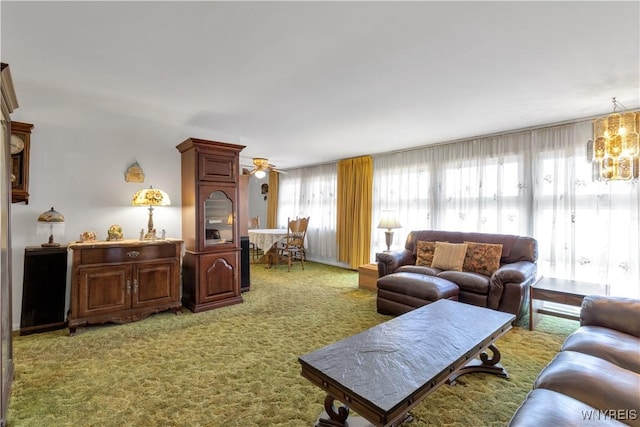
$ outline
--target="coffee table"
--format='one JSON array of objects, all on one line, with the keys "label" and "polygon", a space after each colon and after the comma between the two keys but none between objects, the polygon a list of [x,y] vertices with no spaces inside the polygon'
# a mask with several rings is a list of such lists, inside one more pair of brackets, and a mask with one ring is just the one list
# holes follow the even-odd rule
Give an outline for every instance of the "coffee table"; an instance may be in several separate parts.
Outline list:
[{"label": "coffee table", "polygon": [[[508,378],[507,373],[499,363],[500,353],[493,342],[510,330],[515,315],[448,300],[440,300],[370,328],[363,332],[299,357],[302,376],[326,391],[325,412],[318,421],[317,426],[356,426],[357,422],[347,421],[350,408],[375,426],[396,426],[410,418],[409,411],[421,401],[445,382],[453,383],[459,375],[477,371],[492,373]],[[342,403],[337,409],[335,405],[336,400]],[[492,353],[491,357],[485,352],[488,348]],[[474,360],[479,354],[481,360]]]}]

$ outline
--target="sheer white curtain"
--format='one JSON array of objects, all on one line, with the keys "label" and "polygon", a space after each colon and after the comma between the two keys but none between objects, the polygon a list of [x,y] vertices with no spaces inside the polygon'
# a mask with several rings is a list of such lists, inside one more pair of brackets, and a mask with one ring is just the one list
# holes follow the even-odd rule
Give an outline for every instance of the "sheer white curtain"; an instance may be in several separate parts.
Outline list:
[{"label": "sheer white curtain", "polygon": [[529,133],[518,133],[501,136],[474,140],[464,143],[442,145],[433,149],[437,188],[436,213],[434,227],[443,230],[473,231],[516,234],[526,229],[528,222],[528,210],[524,209],[530,196],[531,185],[528,181],[527,155],[530,138]]},{"label": "sheer white curtain", "polygon": [[393,210],[403,228],[394,230],[394,237],[391,249],[403,248],[408,232],[412,230],[432,228],[431,217],[433,198],[432,191],[431,162],[427,150],[416,150],[396,153],[374,157],[374,175],[372,225],[372,250],[371,259],[375,261],[375,253],[386,249],[384,230],[376,229],[381,219],[382,210]]},{"label": "sheer white curtain", "polygon": [[337,217],[336,207],[337,203],[337,162],[323,165],[314,166],[291,170],[286,174],[281,174],[279,178],[278,213],[278,226],[286,228],[287,218],[304,217],[310,217],[307,233],[306,255],[308,259],[337,265],[336,223]]},{"label": "sheer white curtain", "polygon": [[402,247],[409,231],[420,229],[460,230],[527,235],[535,237],[539,243],[539,271],[543,275],[609,284],[613,295],[640,296],[640,232],[639,228],[640,192],[638,183],[620,182],[600,183],[591,181],[591,167],[586,158],[585,146],[592,133],[591,121],[481,138],[403,152],[374,156],[374,182],[372,258],[386,248],[383,230],[376,229],[382,209],[395,209],[403,228],[395,231],[394,249]]},{"label": "sheer white curtain", "polygon": [[[374,193],[373,226],[377,227],[382,209],[396,210],[402,228],[394,232],[394,248],[403,247],[408,232],[420,229],[431,229],[496,232],[517,234],[529,225],[529,215],[520,208],[528,205],[530,189],[528,161],[529,133],[517,133],[498,138],[488,138],[419,149],[374,157]],[[372,260],[376,253],[384,249],[384,233],[380,230],[373,230]]]},{"label": "sheer white curtain", "polygon": [[592,129],[590,121],[574,125],[562,126],[539,130],[533,133],[534,171],[534,199],[533,234],[539,242],[539,269],[549,276],[573,279],[610,285],[610,294],[640,297],[640,243],[639,216],[640,190],[637,182],[593,182],[591,164],[587,161],[584,141],[591,139]]}]

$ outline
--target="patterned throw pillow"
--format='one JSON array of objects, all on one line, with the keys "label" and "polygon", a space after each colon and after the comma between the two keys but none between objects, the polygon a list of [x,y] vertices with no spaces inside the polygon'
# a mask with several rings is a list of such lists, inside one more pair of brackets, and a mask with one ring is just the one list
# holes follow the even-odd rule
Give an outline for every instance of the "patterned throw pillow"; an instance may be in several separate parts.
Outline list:
[{"label": "patterned throw pillow", "polygon": [[455,244],[444,242],[436,242],[435,247],[434,254],[431,266],[442,270],[447,270],[462,271],[462,268],[467,250],[467,244],[463,243],[459,244]]},{"label": "patterned throw pillow", "polygon": [[465,242],[467,245],[467,252],[464,260],[463,271],[473,272],[487,276],[491,276],[500,266],[500,261],[503,244],[492,244],[472,242]]},{"label": "patterned throw pillow", "polygon": [[435,248],[435,242],[425,241],[418,241],[416,249],[416,266],[426,266],[430,267],[432,262],[433,257]]}]

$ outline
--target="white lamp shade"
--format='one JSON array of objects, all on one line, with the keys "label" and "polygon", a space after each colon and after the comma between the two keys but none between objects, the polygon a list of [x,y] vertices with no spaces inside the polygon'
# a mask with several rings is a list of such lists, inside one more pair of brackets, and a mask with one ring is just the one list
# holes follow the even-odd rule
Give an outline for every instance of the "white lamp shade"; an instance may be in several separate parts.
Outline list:
[{"label": "white lamp shade", "polygon": [[401,225],[398,220],[396,216],[396,211],[392,210],[383,210],[382,213],[381,219],[379,223],[378,228],[385,229],[390,229],[401,228]]}]

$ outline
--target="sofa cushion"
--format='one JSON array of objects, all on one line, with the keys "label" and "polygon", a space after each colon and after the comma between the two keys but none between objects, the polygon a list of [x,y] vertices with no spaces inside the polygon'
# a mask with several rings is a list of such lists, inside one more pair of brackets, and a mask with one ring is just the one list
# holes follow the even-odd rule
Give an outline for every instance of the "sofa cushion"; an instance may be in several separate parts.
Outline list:
[{"label": "sofa cushion", "polygon": [[491,276],[500,266],[500,261],[502,250],[502,244],[493,244],[473,242],[465,242],[467,245],[467,249],[462,270],[464,271],[473,272],[487,276]]},{"label": "sofa cushion", "polygon": [[438,277],[455,283],[459,286],[461,290],[473,293],[485,295],[489,293],[490,285],[490,278],[486,276],[475,273],[456,271],[443,271],[437,274]]},{"label": "sofa cushion", "polygon": [[463,243],[455,244],[437,241],[435,247],[433,259],[431,267],[445,270],[462,271],[462,268],[467,249],[467,245]]},{"label": "sofa cushion", "polygon": [[637,315],[640,311],[640,299],[634,298],[617,297],[594,295],[588,295],[583,299],[580,316],[581,326],[600,326],[620,331],[640,338],[640,316]]},{"label": "sofa cushion", "polygon": [[582,326],[565,340],[561,350],[565,350],[574,351],[587,354],[604,359],[618,366],[640,374],[640,338],[612,329],[596,326]]},{"label": "sofa cushion", "polygon": [[627,425],[610,417],[601,411],[573,398],[551,390],[543,389],[536,389],[531,391],[511,419],[508,425],[510,427],[534,427],[551,426],[574,427],[587,427],[623,426]]},{"label": "sofa cushion", "polygon": [[378,292],[378,296],[388,295],[383,291],[389,291],[397,295],[404,295],[418,298],[425,301],[434,301],[445,298],[457,297],[459,290],[458,286],[450,281],[433,276],[405,272],[401,273],[393,273],[378,279],[377,284]]},{"label": "sofa cushion", "polygon": [[435,248],[435,242],[431,241],[418,241],[416,247],[416,265],[421,266],[431,266],[434,254]]},{"label": "sofa cushion", "polygon": [[407,272],[427,275],[430,276],[435,276],[443,270],[439,270],[441,269],[434,268],[427,266],[409,265],[405,265],[396,269],[394,272]]},{"label": "sofa cushion", "polygon": [[[638,411],[638,404],[640,397],[640,375],[620,367],[600,358],[572,351],[562,351],[541,371],[534,384],[534,388],[543,388],[553,390],[581,401],[599,410]],[[635,420],[630,420],[632,425],[640,426],[640,417]]]}]

